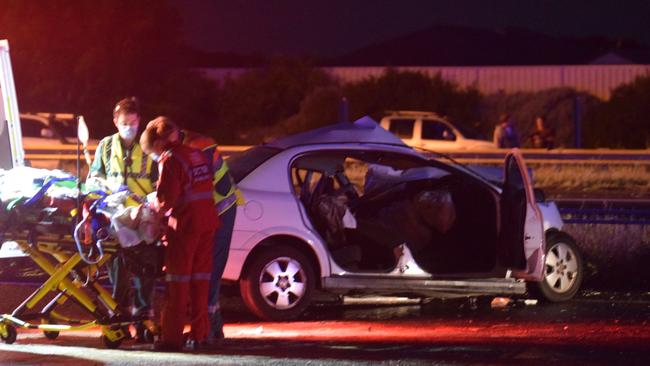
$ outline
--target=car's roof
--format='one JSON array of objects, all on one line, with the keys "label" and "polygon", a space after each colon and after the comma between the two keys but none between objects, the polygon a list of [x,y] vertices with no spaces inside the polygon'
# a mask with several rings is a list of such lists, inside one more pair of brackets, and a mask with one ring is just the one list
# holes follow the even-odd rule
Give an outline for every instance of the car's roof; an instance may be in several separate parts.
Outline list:
[{"label": "car's roof", "polygon": [[267,144],[267,146],[283,149],[299,146],[317,144],[326,144],[331,143],[335,144],[348,143],[365,143],[384,144],[408,147],[403,141],[383,128],[375,121],[371,117],[365,116],[351,123],[339,123],[281,138]]}]

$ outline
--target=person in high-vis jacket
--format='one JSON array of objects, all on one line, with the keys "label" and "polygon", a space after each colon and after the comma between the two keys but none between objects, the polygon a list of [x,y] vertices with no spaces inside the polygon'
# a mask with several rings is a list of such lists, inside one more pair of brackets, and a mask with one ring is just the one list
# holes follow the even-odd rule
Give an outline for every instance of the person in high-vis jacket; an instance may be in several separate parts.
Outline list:
[{"label": "person in high-vis jacket", "polygon": [[[139,104],[135,97],[131,97],[120,100],[113,109],[113,122],[118,132],[102,139],[97,146],[95,157],[89,171],[88,178],[103,178],[112,192],[126,189],[143,199],[148,194],[154,191],[158,176],[157,165],[142,150],[137,140],[137,136],[141,118]],[[109,264],[109,277],[113,285],[113,296],[124,312],[132,306],[132,315],[153,317],[153,300],[154,278],[140,277],[131,274],[126,267],[124,256],[114,256]],[[140,323],[136,327],[136,340],[143,340],[144,327]],[[132,294],[130,288],[132,279],[135,290]]]},{"label": "person in high-vis jacket", "polygon": [[114,193],[125,188],[142,198],[155,190],[155,185],[158,178],[157,166],[142,150],[137,140],[138,131],[141,118],[138,101],[132,97],[120,100],[115,106],[113,112],[113,120],[118,132],[102,139],[98,144],[88,177],[97,177],[105,179],[108,186]]},{"label": "person in high-vis jacket", "polygon": [[155,345],[158,350],[180,350],[184,344],[183,329],[188,303],[191,311],[191,328],[190,337],[199,345],[205,342],[209,329],[208,308],[208,291],[212,269],[212,255],[205,255],[212,252],[214,233],[219,224],[219,219],[214,208],[212,171],[209,163],[201,151],[182,144],[177,138],[178,130],[167,117],[159,117],[148,124],[140,139],[143,150],[158,161],[160,176],[157,186],[155,205],[156,210],[167,218],[166,235],[167,247],[165,257],[166,274],[165,278],[167,289],[161,317],[161,341]]},{"label": "person in high-vis jacket", "polygon": [[238,205],[242,205],[244,201],[242,196],[229,172],[228,166],[220,152],[216,143],[209,138],[193,136],[186,132],[180,139],[186,144],[202,150],[211,163],[213,173],[213,177],[215,208],[219,216],[221,224],[214,237],[213,260],[212,274],[210,283],[208,309],[210,320],[210,331],[207,339],[208,343],[214,343],[218,340],[224,338],[223,327],[223,319],[221,314],[219,300],[220,296],[221,280],[228,257],[235,219]]}]

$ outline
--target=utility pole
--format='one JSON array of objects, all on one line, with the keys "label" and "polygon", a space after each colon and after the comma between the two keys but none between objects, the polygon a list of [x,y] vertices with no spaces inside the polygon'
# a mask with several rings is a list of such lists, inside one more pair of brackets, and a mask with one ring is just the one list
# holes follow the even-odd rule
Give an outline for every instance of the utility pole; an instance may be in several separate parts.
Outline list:
[{"label": "utility pole", "polygon": [[575,148],[579,149],[582,148],[582,103],[583,97],[576,95],[574,102],[574,134],[575,142],[574,140]]},{"label": "utility pole", "polygon": [[342,97],[339,104],[339,122],[342,123],[348,123],[349,121],[349,105],[348,101],[346,97]]}]

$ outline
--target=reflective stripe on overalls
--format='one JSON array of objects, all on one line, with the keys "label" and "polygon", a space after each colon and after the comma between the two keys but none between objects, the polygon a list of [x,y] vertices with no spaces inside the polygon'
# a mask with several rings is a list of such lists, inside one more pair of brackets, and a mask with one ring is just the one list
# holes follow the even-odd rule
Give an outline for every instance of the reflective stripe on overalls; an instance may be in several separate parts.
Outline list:
[{"label": "reflective stripe on overalls", "polygon": [[188,282],[191,280],[198,280],[209,281],[210,279],[211,273],[201,272],[197,272],[190,275],[185,275],[165,274],[165,282]]}]

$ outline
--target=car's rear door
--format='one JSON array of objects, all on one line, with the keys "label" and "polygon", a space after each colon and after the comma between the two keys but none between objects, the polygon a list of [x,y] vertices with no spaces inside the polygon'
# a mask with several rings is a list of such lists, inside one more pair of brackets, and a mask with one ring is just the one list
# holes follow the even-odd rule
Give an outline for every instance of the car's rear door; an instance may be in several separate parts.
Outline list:
[{"label": "car's rear door", "polygon": [[498,258],[501,265],[513,270],[515,276],[531,280],[541,280],[543,276],[544,243],[543,220],[534,196],[532,182],[522,156],[518,149],[514,149],[505,157],[505,179],[500,206],[500,234],[498,246]]},{"label": "car's rear door", "polygon": [[441,121],[430,119],[423,119],[421,126],[421,139],[420,146],[426,149],[442,150],[453,149],[457,147],[456,135],[449,125]]}]

